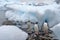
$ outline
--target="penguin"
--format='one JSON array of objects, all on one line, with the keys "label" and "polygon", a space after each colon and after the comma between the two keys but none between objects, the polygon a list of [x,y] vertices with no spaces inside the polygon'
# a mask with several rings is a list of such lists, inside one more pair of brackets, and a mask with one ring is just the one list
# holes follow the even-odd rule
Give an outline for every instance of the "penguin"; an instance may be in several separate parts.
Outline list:
[{"label": "penguin", "polygon": [[42,30],[44,31],[44,33],[48,34],[48,24],[45,22],[44,22]]},{"label": "penguin", "polygon": [[35,34],[38,34],[39,30],[38,26],[38,22],[37,21],[34,25],[34,30]]}]

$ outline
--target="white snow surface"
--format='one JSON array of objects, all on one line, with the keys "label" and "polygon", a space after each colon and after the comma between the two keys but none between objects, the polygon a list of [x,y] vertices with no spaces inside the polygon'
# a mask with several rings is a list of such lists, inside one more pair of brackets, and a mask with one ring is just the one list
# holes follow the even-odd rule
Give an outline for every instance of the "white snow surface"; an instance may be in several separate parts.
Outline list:
[{"label": "white snow surface", "polygon": [[0,27],[0,40],[26,40],[26,39],[28,36],[28,34],[15,26],[11,25],[3,25],[1,26]]},{"label": "white snow surface", "polygon": [[56,25],[52,28],[51,29],[55,34],[59,40],[60,40],[60,23]]}]

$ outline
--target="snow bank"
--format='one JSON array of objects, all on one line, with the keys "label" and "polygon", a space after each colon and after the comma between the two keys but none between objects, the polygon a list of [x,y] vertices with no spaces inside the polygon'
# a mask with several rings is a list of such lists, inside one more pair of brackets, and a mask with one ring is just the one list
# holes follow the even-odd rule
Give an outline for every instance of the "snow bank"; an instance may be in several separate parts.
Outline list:
[{"label": "snow bank", "polygon": [[55,34],[59,40],[60,40],[60,23],[56,25],[52,28],[51,29]]},{"label": "snow bank", "polygon": [[28,34],[23,31],[15,26],[9,25],[2,25],[4,26],[0,26],[0,40],[26,40],[26,39],[28,36]]}]

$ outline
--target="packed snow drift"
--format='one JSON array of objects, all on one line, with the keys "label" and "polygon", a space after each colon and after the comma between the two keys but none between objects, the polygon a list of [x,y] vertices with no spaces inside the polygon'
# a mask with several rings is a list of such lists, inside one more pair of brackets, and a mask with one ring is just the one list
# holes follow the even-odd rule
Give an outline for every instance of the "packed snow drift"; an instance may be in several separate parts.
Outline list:
[{"label": "packed snow drift", "polygon": [[26,40],[28,36],[28,34],[17,27],[12,25],[2,25],[4,26],[0,26],[0,40]]}]

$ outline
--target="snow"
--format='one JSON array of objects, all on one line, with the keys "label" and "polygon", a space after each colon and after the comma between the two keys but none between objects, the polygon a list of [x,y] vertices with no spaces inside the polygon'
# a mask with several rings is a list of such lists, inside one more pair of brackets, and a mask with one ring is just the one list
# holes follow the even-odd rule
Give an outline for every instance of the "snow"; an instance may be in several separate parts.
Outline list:
[{"label": "snow", "polygon": [[[60,9],[58,9],[60,7],[60,5],[57,4],[56,3],[50,4],[50,5],[45,5],[45,6],[33,6],[33,5],[19,5],[19,4],[9,4],[5,7],[12,8],[12,9],[17,10],[16,12],[9,12],[7,10],[8,14],[13,13],[14,15],[13,15],[14,17],[11,16],[12,18],[11,19],[14,19],[15,20],[16,19],[16,20],[23,20],[23,21],[26,21],[30,19],[31,21],[34,21],[35,20],[35,21],[39,21],[40,22],[40,27],[44,21],[47,20],[50,28],[51,27],[60,22],[59,20],[60,18],[59,17],[60,16],[59,14],[59,11]],[[19,15],[17,16],[17,14],[19,14],[17,13],[18,12],[18,10],[21,11],[18,13],[23,12],[21,13],[22,15],[19,16]],[[16,16],[14,16],[16,14]],[[8,18],[10,18],[7,16]],[[17,13],[17,14],[16,14]],[[57,18],[57,19],[56,19]],[[57,21],[57,22],[56,22]]]},{"label": "snow", "polygon": [[47,9],[53,10],[59,6],[55,3],[51,4],[53,5],[49,4],[51,5],[40,6],[36,6],[30,5],[25,5],[13,4],[7,4],[7,7],[18,10],[20,10],[27,11],[25,10],[30,11],[37,11],[37,10],[41,12],[45,11]]},{"label": "snow", "polygon": [[[39,23],[40,27],[41,27],[44,21],[47,20],[48,23],[50,28],[59,23],[60,22],[59,18],[60,20],[59,16],[60,18],[59,11],[60,13],[59,9],[60,11],[60,5],[59,5],[55,3],[51,4],[53,5],[49,4],[51,5],[38,6],[28,5],[24,4],[24,5],[17,4],[11,3],[13,4],[8,4],[7,3],[6,8],[4,7],[2,7],[6,9],[5,10],[7,10],[9,8],[13,9],[14,10],[10,10],[6,11],[6,14],[5,12],[6,16],[5,14],[6,18],[10,19],[8,20],[13,20],[18,21],[16,20],[20,21],[23,20],[21,21],[26,21],[30,20],[34,22],[38,21],[40,24]],[[2,10],[2,9],[1,8],[1,10]],[[4,11],[4,10],[3,10],[3,11]]]},{"label": "snow", "polygon": [[[30,15],[32,14],[25,12],[27,13],[15,11],[14,12],[12,11],[8,11],[5,13],[6,18],[8,18],[10,20],[18,21],[16,20],[21,21],[21,20],[24,21],[28,21],[29,19],[32,20],[32,19],[38,21],[35,19],[38,19],[34,17],[36,16]],[[7,15],[8,15],[8,16],[7,17]]]},{"label": "snow", "polygon": [[28,36],[28,34],[15,26],[11,25],[3,25],[1,26],[0,27],[0,40],[26,40],[26,39]]},{"label": "snow", "polygon": [[31,4],[31,5],[35,4],[39,4],[40,1],[42,3],[43,2],[46,4],[50,4],[54,2],[53,0],[48,0],[50,1],[44,0],[41,1],[42,0],[24,0],[26,1],[22,0],[0,0],[0,3],[1,7],[3,3],[3,5],[8,4],[14,3],[15,5],[15,3],[22,4],[28,4],[26,5]]},{"label": "snow", "polygon": [[53,10],[53,8],[45,10],[45,16],[44,14],[45,21],[46,19],[49,25],[49,27],[52,27],[57,24],[60,23],[60,19],[59,21],[60,17],[60,14],[59,16],[60,12],[60,8],[59,10],[60,5],[54,6],[55,7]]},{"label": "snow", "polygon": [[52,28],[51,29],[55,34],[59,40],[60,40],[60,23],[56,25]]},{"label": "snow", "polygon": [[[8,18],[10,20],[16,20],[14,21],[19,20],[20,22],[20,18],[23,13],[18,11],[19,12],[14,11],[10,10],[12,11],[7,11],[5,14],[6,18]],[[7,17],[7,15],[8,15],[8,16]]]},{"label": "snow", "polygon": [[[28,20],[31,20],[32,22],[36,22],[37,21],[39,22],[39,27],[41,27],[44,22],[44,21],[47,21],[50,28],[52,28],[53,31],[56,32],[56,35],[58,36],[58,39],[60,34],[60,33],[59,33],[60,31],[56,29],[59,29],[60,27],[59,26],[60,26],[60,24],[57,23],[60,23],[60,5],[59,4],[53,3],[48,5],[44,5],[44,6],[33,6],[33,5],[27,5],[30,4],[30,3],[26,4],[26,2],[24,2],[22,3],[20,2],[20,3],[19,2],[16,2],[17,0],[8,0],[6,1],[6,0],[0,0],[0,6],[3,6],[6,5],[6,7],[0,7],[1,9],[0,9],[0,12],[1,12],[1,10],[4,11],[6,18],[8,18],[9,20],[14,20],[14,21],[17,21],[18,20],[18,21],[28,21]],[[9,34],[8,40],[9,38],[12,38],[13,39],[15,37],[14,34],[15,32],[13,33],[13,31],[11,31],[12,32],[12,37],[10,37],[10,35],[11,33]],[[7,10],[9,8],[13,9],[13,10]],[[4,29],[0,29],[1,32],[3,32],[3,31],[1,31],[1,30],[4,30]],[[58,24],[58,26],[55,26],[56,24]],[[4,26],[3,27],[0,27],[0,28],[4,28]],[[8,30],[8,28],[5,31],[7,31]],[[5,36],[5,35],[2,35],[2,36]],[[31,4],[33,3],[31,2]],[[7,11],[5,11],[6,9]],[[9,27],[10,28],[11,26]],[[19,39],[19,36],[18,39]],[[48,3],[48,2],[47,2]],[[7,5],[6,4],[7,4]],[[53,27],[53,28],[52,27]],[[16,31],[16,30],[15,31]],[[2,33],[1,33],[2,34]],[[14,36],[14,37],[13,36]],[[23,38],[22,38],[23,39]]]}]

